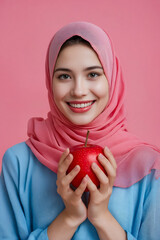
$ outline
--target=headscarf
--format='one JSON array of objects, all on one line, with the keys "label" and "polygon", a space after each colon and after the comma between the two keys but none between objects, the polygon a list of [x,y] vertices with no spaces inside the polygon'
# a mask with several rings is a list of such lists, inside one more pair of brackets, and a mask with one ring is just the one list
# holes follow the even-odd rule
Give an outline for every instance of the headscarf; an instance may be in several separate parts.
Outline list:
[{"label": "headscarf", "polygon": [[[53,37],[49,45],[46,57],[46,84],[48,91],[48,96],[50,107],[50,111],[48,114],[46,119],[40,118],[31,118],[28,123],[28,134],[29,138],[26,142],[31,149],[33,153],[42,164],[56,173],[58,168],[58,163],[63,152],[67,148],[76,145],[83,144],[85,141],[87,130],[90,130],[89,140],[89,144],[99,145],[103,147],[107,146],[113,154],[117,163],[117,176],[114,185],[120,187],[128,187],[137,182],[145,176],[150,173],[152,169],[156,169],[156,178],[160,177],[160,151],[155,147],[139,140],[137,137],[128,132],[126,125],[126,119],[124,105],[124,98],[125,86],[119,61],[115,54],[111,41],[107,33],[97,26],[87,22],[73,22],[60,29]],[[104,72],[107,78],[109,86],[109,100],[106,107],[100,115],[90,123],[86,125],[76,125],[69,121],[60,111],[55,104],[52,88],[52,81],[54,69],[59,52],[64,42],[76,35],[88,41],[96,53],[103,67]]]}]

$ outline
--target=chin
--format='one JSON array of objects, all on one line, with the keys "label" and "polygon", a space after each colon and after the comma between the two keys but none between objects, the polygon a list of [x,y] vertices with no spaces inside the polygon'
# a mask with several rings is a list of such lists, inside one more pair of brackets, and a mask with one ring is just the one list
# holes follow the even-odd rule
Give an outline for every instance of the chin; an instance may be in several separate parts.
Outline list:
[{"label": "chin", "polygon": [[76,119],[74,120],[73,118],[68,120],[70,121],[75,125],[84,126],[89,124],[95,119],[88,119],[82,118],[84,119],[78,118],[80,119]]}]

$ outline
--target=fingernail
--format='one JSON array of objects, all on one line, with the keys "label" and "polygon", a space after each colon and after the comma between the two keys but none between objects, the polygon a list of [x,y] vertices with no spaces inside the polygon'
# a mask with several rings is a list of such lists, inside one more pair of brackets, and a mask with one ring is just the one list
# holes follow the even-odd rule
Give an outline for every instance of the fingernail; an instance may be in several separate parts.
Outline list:
[{"label": "fingernail", "polygon": [[87,176],[86,174],[85,179],[88,180],[89,178],[88,174]]},{"label": "fingernail", "polygon": [[103,159],[104,158],[103,154],[100,153],[99,155],[100,159]]},{"label": "fingernail", "polygon": [[71,161],[73,157],[69,152],[69,155],[67,157],[68,161]]},{"label": "fingernail", "polygon": [[109,149],[106,145],[104,149],[105,151],[109,151]]},{"label": "fingernail", "polygon": [[93,163],[92,166],[93,169],[96,169],[97,168],[97,164],[95,163]]},{"label": "fingernail", "polygon": [[69,148],[68,148],[66,148],[66,152],[68,152],[69,154],[70,150]]},{"label": "fingernail", "polygon": [[82,180],[83,183],[87,183],[87,182],[89,178],[87,174]]},{"label": "fingernail", "polygon": [[77,164],[74,169],[76,170],[74,171],[78,171],[80,168],[79,164],[78,166]]}]

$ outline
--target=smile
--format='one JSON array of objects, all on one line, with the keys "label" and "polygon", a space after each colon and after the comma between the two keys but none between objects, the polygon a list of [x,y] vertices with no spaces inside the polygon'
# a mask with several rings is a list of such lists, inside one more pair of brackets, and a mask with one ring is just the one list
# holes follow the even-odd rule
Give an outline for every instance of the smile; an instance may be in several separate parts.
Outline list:
[{"label": "smile", "polygon": [[69,107],[73,112],[80,113],[85,112],[90,110],[92,106],[95,102],[95,100],[93,101],[78,102],[77,101],[75,102],[67,102],[67,103]]},{"label": "smile", "polygon": [[76,108],[84,108],[89,106],[93,104],[95,102],[93,101],[85,103],[68,103],[71,107]]}]

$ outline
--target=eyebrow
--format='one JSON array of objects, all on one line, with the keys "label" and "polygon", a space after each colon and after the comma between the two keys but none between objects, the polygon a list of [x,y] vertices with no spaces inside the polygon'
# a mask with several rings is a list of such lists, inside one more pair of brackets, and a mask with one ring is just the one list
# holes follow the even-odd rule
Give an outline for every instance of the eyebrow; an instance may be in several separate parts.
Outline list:
[{"label": "eyebrow", "polygon": [[[86,71],[96,69],[102,69],[102,70],[104,69],[100,66],[91,66],[84,69],[84,71]],[[55,69],[54,73],[60,71],[71,72],[71,70],[67,68],[58,68],[56,69]]]}]

